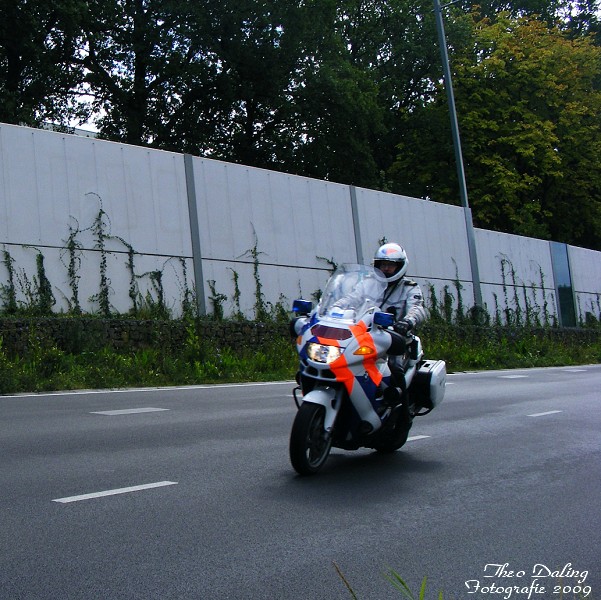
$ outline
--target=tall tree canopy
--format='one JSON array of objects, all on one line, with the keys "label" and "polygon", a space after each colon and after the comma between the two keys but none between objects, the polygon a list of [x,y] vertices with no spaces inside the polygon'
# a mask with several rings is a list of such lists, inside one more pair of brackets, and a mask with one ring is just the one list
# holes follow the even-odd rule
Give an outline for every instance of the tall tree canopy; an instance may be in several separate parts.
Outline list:
[{"label": "tall tree canopy", "polygon": [[[601,245],[601,119],[601,48],[586,37],[572,38],[536,19],[501,16],[493,23],[487,19],[474,21],[473,40],[468,51],[455,55],[455,91],[469,194],[476,224],[488,228],[596,247]],[[407,125],[400,147],[401,153],[391,172],[398,186],[416,195],[457,204],[458,192],[456,182],[445,98],[442,92],[434,102],[425,103],[406,118]],[[424,149],[426,160],[420,159],[419,144]]]},{"label": "tall tree canopy", "polygon": [[64,122],[73,117],[85,117],[87,113],[78,103],[73,91],[82,77],[81,71],[73,62],[80,19],[81,6],[77,0],[57,0],[51,3],[41,0],[0,0],[0,121],[19,124],[38,125],[45,121]]}]

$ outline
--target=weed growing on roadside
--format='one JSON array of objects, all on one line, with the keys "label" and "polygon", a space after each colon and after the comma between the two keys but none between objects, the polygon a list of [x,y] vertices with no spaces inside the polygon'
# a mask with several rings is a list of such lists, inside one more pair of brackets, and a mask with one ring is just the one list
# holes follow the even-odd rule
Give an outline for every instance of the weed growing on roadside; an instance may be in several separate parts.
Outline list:
[{"label": "weed growing on roadside", "polygon": [[216,280],[207,280],[211,294],[209,300],[212,305],[212,309],[213,317],[218,321],[222,321],[224,316],[223,302],[227,300],[227,296],[223,294],[216,291]]},{"label": "weed growing on roadside", "polygon": [[[398,591],[406,598],[409,600],[425,600],[427,577],[424,577],[422,581],[418,598],[415,598],[410,588],[400,575],[394,569],[388,569],[388,571],[384,573],[384,578]],[[356,593],[340,568],[334,561],[333,564],[338,576],[342,581],[351,596],[352,600],[359,600],[359,599]],[[443,600],[443,592],[439,591],[438,600]]]},{"label": "weed growing on roadside", "polygon": [[69,234],[65,244],[66,244],[61,254],[61,261],[65,264],[63,257],[65,252],[68,256],[68,260],[66,265],[69,284],[71,291],[71,296],[68,300],[69,308],[73,314],[78,315],[82,313],[79,297],[79,283],[80,279],[79,270],[81,266],[81,258],[83,247],[81,243],[76,239],[79,232],[79,223],[74,219],[71,220],[76,224],[69,223]]},{"label": "weed growing on roadside", "polygon": [[3,302],[5,310],[7,314],[14,314],[17,310],[17,306],[15,282],[14,260],[8,251],[4,248],[2,252],[3,256],[2,262],[5,266],[8,272],[8,285],[4,284],[0,284],[0,298]]}]

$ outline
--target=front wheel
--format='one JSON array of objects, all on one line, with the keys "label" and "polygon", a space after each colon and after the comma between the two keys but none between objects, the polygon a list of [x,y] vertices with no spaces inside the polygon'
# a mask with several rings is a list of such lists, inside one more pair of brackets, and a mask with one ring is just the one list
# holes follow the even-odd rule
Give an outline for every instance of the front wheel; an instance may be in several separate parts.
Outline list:
[{"label": "front wheel", "polygon": [[325,414],[325,408],[320,405],[307,402],[301,405],[295,418],[291,431],[289,449],[291,464],[300,475],[309,475],[317,473],[325,462],[329,454],[332,444],[331,436],[324,430]]}]

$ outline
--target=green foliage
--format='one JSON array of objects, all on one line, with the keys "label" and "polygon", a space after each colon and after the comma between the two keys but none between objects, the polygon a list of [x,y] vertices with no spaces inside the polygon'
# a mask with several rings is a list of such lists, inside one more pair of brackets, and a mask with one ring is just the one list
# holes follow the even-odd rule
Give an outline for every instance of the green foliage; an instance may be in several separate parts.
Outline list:
[{"label": "green foliage", "polygon": [[[457,278],[455,283],[457,300],[447,285],[443,288],[441,300],[437,295],[433,285],[428,286],[429,319],[421,326],[419,334],[424,342],[426,355],[446,360],[448,371],[482,369],[521,368],[593,363],[600,357],[601,341],[600,337],[588,338],[570,337],[567,333],[563,339],[557,332],[555,320],[550,317],[548,303],[545,295],[542,311],[536,299],[536,289],[533,283],[528,286],[518,280],[513,263],[504,255],[499,255],[502,274],[503,308],[495,294],[495,312],[492,316],[484,310],[464,312],[461,300],[461,284]],[[598,331],[601,313],[597,319],[591,311],[582,325]],[[541,288],[544,295],[544,278],[541,271]]]},{"label": "green foliage", "polygon": [[107,256],[106,243],[107,237],[106,228],[111,226],[108,220],[108,216],[102,208],[102,201],[99,197],[101,206],[91,227],[92,231],[96,237],[95,247],[100,253],[100,273],[99,292],[90,299],[99,303],[100,314],[108,318],[111,314],[111,309],[109,299],[110,292],[109,279],[107,273]]},{"label": "green foliage", "polygon": [[[65,337],[59,345],[39,329],[31,328],[25,350],[18,353],[9,353],[0,337],[0,394],[37,391],[95,388],[259,381],[291,380],[296,372],[298,358],[287,334],[287,325],[281,323],[281,334],[271,336],[261,343],[255,343],[249,333],[246,342],[220,342],[205,333],[203,322],[199,319],[184,321],[186,335],[184,343],[175,346],[158,333],[151,345],[134,349],[129,343],[123,349],[100,344],[95,328],[81,326],[80,317],[64,317],[61,327]],[[419,331],[427,356],[445,360],[450,373],[467,370],[517,368],[601,363],[601,330],[598,320],[591,320],[583,331],[575,332],[547,328],[482,326],[466,318],[460,326],[448,323],[435,314]],[[266,324],[237,325],[253,329]]]},{"label": "green foliage", "polygon": [[6,249],[4,248],[2,252],[3,258],[2,262],[6,267],[8,274],[8,284],[0,284],[0,298],[3,302],[4,308],[7,314],[14,314],[17,310],[17,305],[15,281],[14,259]]},{"label": "green foliage", "polygon": [[65,124],[72,118],[85,118],[88,111],[79,102],[73,91],[83,79],[83,71],[73,63],[78,23],[84,4],[78,0],[57,0],[52,3],[41,0],[22,0],[18,1],[0,0],[0,65],[0,122],[33,125],[42,125],[46,120]]},{"label": "green foliage", "polygon": [[232,272],[232,277],[234,286],[233,301],[234,305],[234,309],[233,318],[237,320],[245,320],[244,314],[241,309],[240,298],[241,300],[241,291],[239,285],[239,274],[235,270],[230,268]]},{"label": "green foliage", "polygon": [[[83,313],[79,297],[80,270],[82,265],[83,246],[78,237],[82,232],[91,231],[95,239],[94,244],[100,255],[99,276],[99,292],[91,297],[90,301],[98,304],[100,315],[104,317],[114,316],[108,299],[112,291],[108,274],[108,255],[107,243],[112,240],[119,242],[127,251],[126,268],[129,274],[129,285],[128,294],[132,304],[127,316],[143,319],[171,319],[171,309],[167,304],[163,282],[164,271],[169,259],[160,268],[140,274],[136,273],[135,258],[138,253],[125,239],[110,234],[110,219],[102,207],[102,199],[95,194],[89,194],[98,198],[100,208],[89,228],[82,230],[74,219],[68,225],[69,234],[61,249],[60,260],[67,270],[67,277],[71,293],[69,297],[64,295],[68,305],[68,314],[77,316]],[[56,302],[45,268],[45,258],[41,250],[32,247],[36,252],[36,273],[32,278],[22,269],[16,269],[14,260],[7,249],[3,248],[1,264],[5,266],[8,276],[8,282],[0,285],[0,313],[15,315],[19,314],[32,316],[51,315]],[[188,318],[196,317],[195,294],[188,286],[185,258],[180,258],[182,277],[178,282],[182,291],[182,316]],[[152,289],[142,293],[138,283],[142,279],[149,280]]]},{"label": "green foliage", "polygon": [[[471,24],[468,16],[454,16],[458,21],[471,28],[471,40],[457,47],[453,55],[453,80],[470,201],[476,225],[490,229],[545,239],[553,239],[593,248],[601,248],[601,166],[595,157],[601,152],[601,47],[585,36],[574,36],[570,28],[550,27],[542,20],[532,17],[511,17],[505,12],[488,19],[474,11]],[[436,97],[404,115],[405,125],[401,133],[398,158],[390,173],[396,188],[409,194],[450,203],[458,203],[458,191],[445,95],[442,88]]]},{"label": "green foliage", "polygon": [[42,253],[38,251],[36,258],[36,268],[37,272],[36,287],[37,304],[36,309],[40,315],[50,315],[52,311],[52,307],[57,302],[53,294],[51,285],[46,275],[44,264],[44,257]]},{"label": "green foliage", "polygon": [[[118,349],[107,346],[97,347],[78,338],[65,343],[71,350],[59,348],[54,340],[42,336],[34,328],[30,332],[25,351],[13,356],[4,348],[0,337],[0,395],[24,392],[138,386],[175,385],[292,379],[297,366],[295,351],[287,336],[281,335],[256,347],[251,344],[221,344],[203,335],[198,321],[187,322],[185,343],[181,347],[173,348],[158,338],[152,346],[138,349]],[[82,335],[73,327],[72,336]]]},{"label": "green foliage", "polygon": [[[25,272],[15,270],[15,261],[7,250],[3,250],[3,262],[8,272],[8,284],[0,284],[0,297],[4,305],[2,312],[11,315],[22,313],[38,316],[52,315],[52,307],[56,304],[56,299],[53,293],[51,284],[46,275],[43,255],[39,249],[35,248],[36,252],[36,272],[31,281]],[[23,300],[17,300],[17,289],[22,293]]]},{"label": "green foliage", "polygon": [[300,147],[297,160],[301,164],[294,170],[300,170],[308,176],[375,188],[381,181],[379,166],[376,161],[378,140],[385,134],[384,121],[385,115],[384,108],[378,100],[378,88],[366,70],[353,64],[351,59],[338,52],[325,59],[318,70],[307,75],[306,86],[302,90],[299,100],[304,106],[303,117],[307,119],[307,133],[311,142]]},{"label": "green foliage", "polygon": [[253,273],[255,285],[255,301],[254,305],[255,315],[255,320],[260,322],[269,320],[269,313],[262,289],[263,287],[260,277],[259,268],[260,264],[259,257],[263,253],[258,250],[258,239],[253,226],[253,232],[255,240],[254,246],[245,252],[243,256],[251,256],[253,263]]},{"label": "green foliage", "polygon": [[[588,224],[598,224],[600,218],[601,170],[597,161],[593,165],[589,154],[601,151],[601,91],[598,86],[601,69],[601,49],[585,38],[571,39],[559,29],[550,29],[536,19],[512,19],[500,17],[493,23],[478,21],[475,26],[476,43],[485,57],[459,67],[458,82],[458,106],[464,116],[462,120],[467,160],[478,166],[479,177],[471,179],[473,203],[478,222],[486,226],[530,236],[566,241],[566,233],[573,242],[588,245],[597,243]],[[576,190],[588,189],[588,196],[575,199]],[[487,82],[479,87],[476,81]],[[486,143],[486,153],[480,150]]]},{"label": "green foliage", "polygon": [[183,319],[188,320],[198,316],[198,310],[196,304],[196,295],[195,290],[190,288],[188,281],[186,260],[181,256],[179,260],[182,274],[182,280],[180,280],[178,276],[178,282],[182,291],[182,315]]},{"label": "green foliage", "polygon": [[[391,583],[394,588],[401,592],[404,596],[410,600],[416,600],[408,585],[397,572],[391,569],[385,575],[386,579]],[[427,577],[424,576],[420,589],[418,600],[425,600]],[[442,590],[439,594],[439,600],[443,600]]]},{"label": "green foliage", "polygon": [[117,239],[127,248],[127,269],[129,273],[130,281],[129,290],[128,294],[132,303],[131,313],[134,315],[138,313],[139,307],[139,298],[140,296],[137,284],[137,279],[138,277],[135,272],[134,260],[136,252],[132,246],[122,238],[118,237]]},{"label": "green foliage", "polygon": [[61,259],[64,265],[64,253],[68,254],[67,269],[68,278],[71,291],[71,296],[68,300],[71,313],[78,315],[82,313],[79,297],[79,281],[81,276],[78,273],[81,266],[81,255],[83,248],[81,244],[77,239],[79,231],[79,225],[75,219],[71,220],[75,222],[75,227],[69,222],[69,234],[65,243],[65,247],[61,253]]},{"label": "green foliage", "polygon": [[207,280],[211,294],[209,300],[212,305],[212,313],[214,317],[217,321],[223,320],[224,315],[223,302],[227,300],[227,296],[216,291],[216,284],[215,280]]},{"label": "green foliage", "polygon": [[3,348],[3,340],[0,335],[0,395],[17,391],[21,388],[19,386],[20,384],[15,373],[19,368],[19,359],[9,358]]},{"label": "green foliage", "polygon": [[335,258],[328,258],[320,256],[315,257],[321,261],[323,261],[328,264],[329,268],[328,268],[330,275],[334,273],[338,267],[340,265],[333,259]]},{"label": "green foliage", "polygon": [[[423,578],[418,598],[416,599],[407,583],[404,580],[395,570],[390,569],[383,574],[385,578],[401,595],[409,600],[426,600],[426,595],[427,577]],[[360,600],[351,585],[338,565],[334,562],[334,567],[339,577],[342,581],[351,596],[352,600]],[[443,600],[443,592],[439,591],[438,600]]]}]

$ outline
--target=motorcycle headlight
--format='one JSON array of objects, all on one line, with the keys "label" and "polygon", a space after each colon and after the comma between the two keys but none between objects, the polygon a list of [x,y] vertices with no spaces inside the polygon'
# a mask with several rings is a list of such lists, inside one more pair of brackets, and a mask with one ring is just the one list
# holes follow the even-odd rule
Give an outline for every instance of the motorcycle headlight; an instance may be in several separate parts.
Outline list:
[{"label": "motorcycle headlight", "polygon": [[313,342],[308,344],[307,349],[307,356],[313,361],[327,364],[333,362],[341,356],[343,352],[342,348],[335,346],[330,346]]}]

